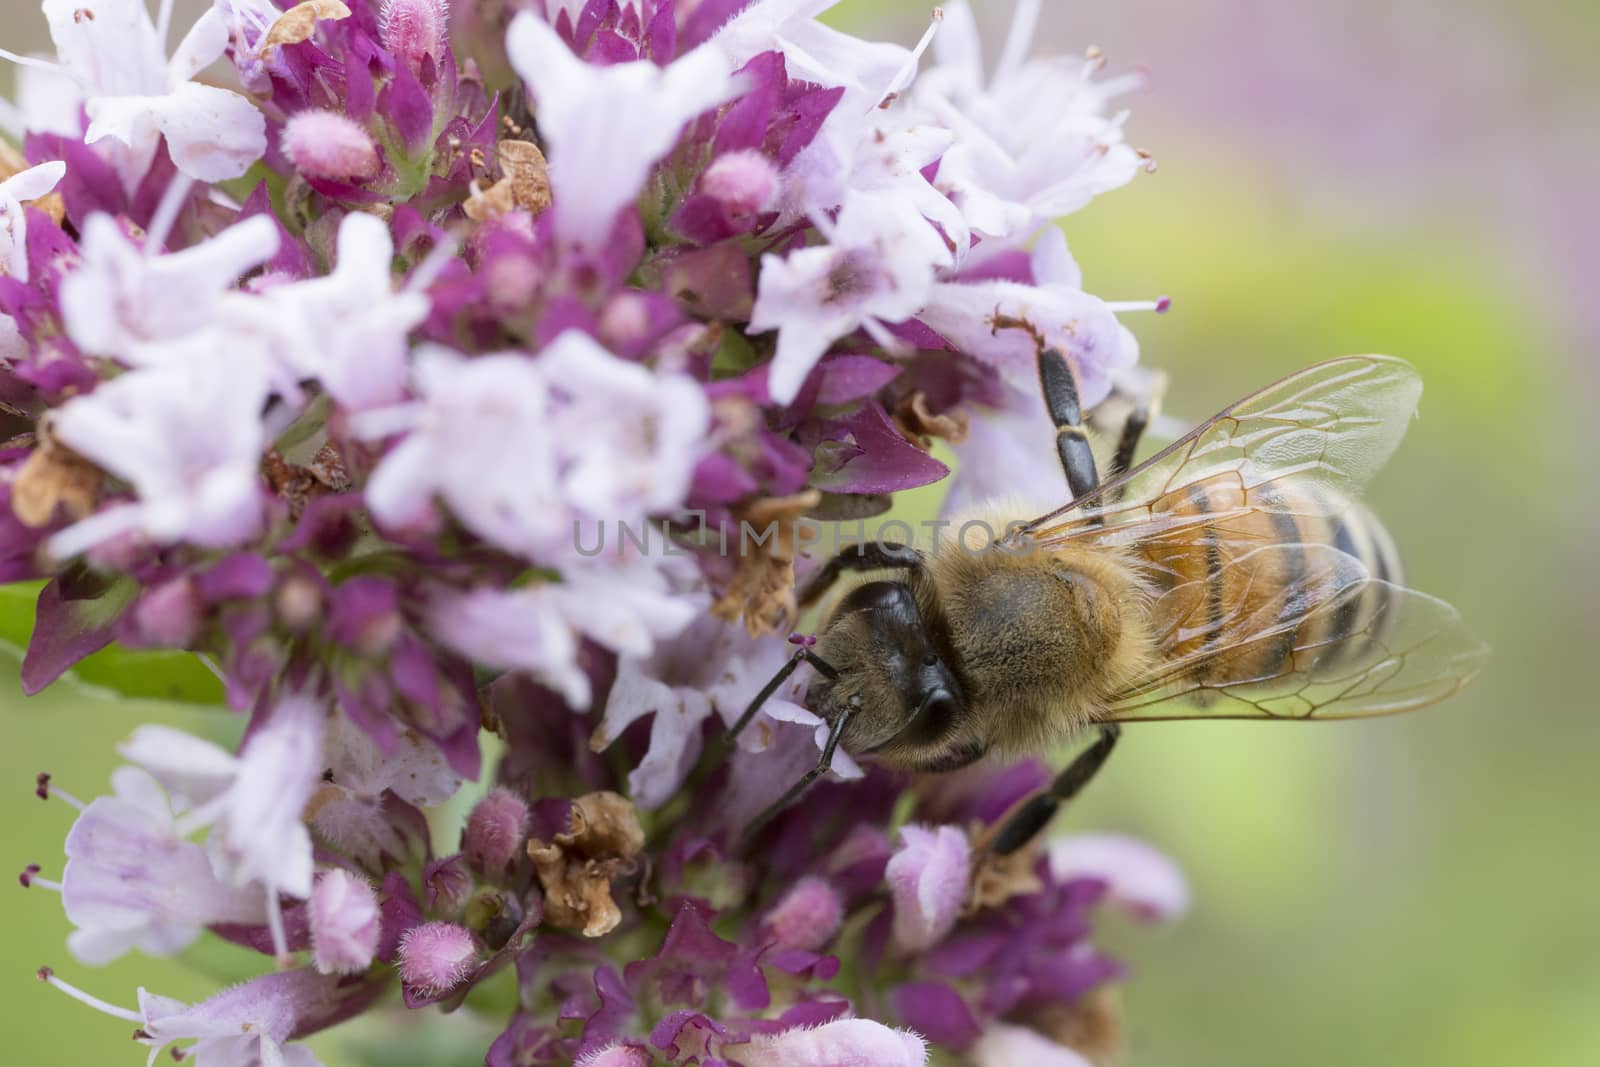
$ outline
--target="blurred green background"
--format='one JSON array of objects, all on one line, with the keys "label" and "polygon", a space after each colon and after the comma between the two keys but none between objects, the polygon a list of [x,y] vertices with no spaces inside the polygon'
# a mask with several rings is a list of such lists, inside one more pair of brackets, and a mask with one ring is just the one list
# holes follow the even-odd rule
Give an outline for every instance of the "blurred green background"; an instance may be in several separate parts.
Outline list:
[{"label": "blurred green background", "polygon": [[[1148,65],[1153,87],[1131,100],[1130,139],[1154,152],[1161,166],[1065,222],[1089,290],[1112,299],[1173,295],[1171,314],[1130,318],[1148,362],[1172,373],[1169,410],[1191,419],[1311,361],[1351,352],[1386,351],[1415,361],[1427,382],[1420,420],[1370,496],[1406,552],[1412,583],[1453,601],[1495,648],[1490,667],[1467,695],[1418,715],[1364,722],[1283,727],[1222,723],[1141,725],[1063,827],[1134,832],[1173,854],[1193,879],[1194,911],[1172,929],[1110,932],[1136,971],[1126,990],[1133,1067],[1347,1067],[1354,1064],[1544,1067],[1600,1063],[1600,836],[1595,829],[1600,728],[1583,663],[1599,630],[1592,593],[1600,515],[1592,466],[1600,269],[1600,151],[1592,137],[1600,80],[1591,58],[1600,12],[1558,0],[1523,5],[1225,0],[1183,6],[1127,0],[1048,6],[1035,51],[1105,47],[1112,72]],[[105,997],[131,1004],[138,983],[179,998],[205,995],[215,982],[175,962],[129,959],[99,972],[70,964],[59,903],[46,891],[17,891],[0,914],[0,987],[14,1060],[38,1064],[138,1062],[123,1023],[94,1016],[33,982],[34,967],[52,962]],[[119,737],[153,716],[198,730],[237,728],[207,715],[99,703],[63,690],[26,701],[0,681],[1,850],[18,870],[31,860],[58,874],[70,809],[31,799],[33,773],[44,768],[81,795],[104,791]],[[909,43],[920,31],[925,5],[855,2],[835,9],[836,23]],[[4,46],[23,49],[44,40],[39,15],[10,0]],[[978,4],[990,56],[999,50],[1011,4]],[[317,1046],[329,1067],[358,1062],[337,1033]],[[217,974],[229,961],[209,955],[198,963]]]}]

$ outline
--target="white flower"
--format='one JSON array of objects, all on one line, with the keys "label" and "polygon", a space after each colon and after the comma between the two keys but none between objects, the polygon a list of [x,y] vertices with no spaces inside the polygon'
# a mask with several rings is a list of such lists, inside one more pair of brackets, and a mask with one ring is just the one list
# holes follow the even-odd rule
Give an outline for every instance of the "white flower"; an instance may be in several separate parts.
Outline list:
[{"label": "white flower", "polygon": [[560,692],[573,708],[587,708],[592,697],[589,681],[578,662],[579,643],[583,636],[624,655],[649,656],[657,640],[677,634],[697,615],[697,601],[674,591],[664,569],[652,560],[609,561],[603,566],[572,565],[563,569],[560,581],[546,582],[511,590],[480,588],[463,593],[440,593],[429,607],[429,627],[435,637],[461,654],[492,668],[525,670]]},{"label": "white flower", "polygon": [[200,1067],[321,1067],[313,1053],[302,1044],[287,1044],[292,1035],[309,1029],[339,1010],[342,997],[353,993],[339,988],[339,976],[324,976],[307,967],[263,975],[227,989],[194,1005],[138,989],[138,1012],[101,1000],[60,979],[46,967],[39,976],[56,989],[98,1011],[138,1026],[134,1039],[151,1048],[146,1064],[154,1065],[161,1050],[174,1041],[191,1040],[195,1043],[175,1052],[174,1059],[193,1060]]},{"label": "white flower", "polygon": [[1048,846],[1048,856],[1052,877],[1058,882],[1087,878],[1104,881],[1108,888],[1108,899],[1126,908],[1136,917],[1149,921],[1165,921],[1179,918],[1188,910],[1190,895],[1188,883],[1181,870],[1171,859],[1143,842],[1125,835],[1084,833],[1060,837]]},{"label": "white flower", "polygon": [[[694,622],[679,635],[659,643],[650,654],[622,656],[594,743],[607,746],[637,720],[653,713],[648,751],[629,776],[629,794],[642,808],[655,808],[671,797],[699,755],[703,721],[716,713],[726,727],[734,724],[749,702],[783,665],[789,647],[780,641],[753,641],[740,625],[714,618],[699,598]],[[740,748],[750,751],[764,750],[780,731],[779,723],[795,723],[798,728],[815,727],[822,721],[803,708],[803,693],[810,679],[802,671],[764,703],[762,713],[739,735]],[[835,766],[844,777],[859,773],[841,749],[835,755]]]},{"label": "white flower", "polygon": [[687,375],[653,372],[639,364],[614,357],[585,333],[568,330],[540,352],[537,363],[555,398],[549,427],[563,454],[562,486],[569,507],[600,521],[630,521],[677,507],[687,494],[696,462],[703,453],[710,424],[710,406],[700,385]]},{"label": "white flower", "polygon": [[756,0],[721,27],[713,40],[729,57],[734,70],[758,54],[776,49],[784,54],[786,74],[792,80],[806,81],[825,87],[842,87],[847,90],[843,100],[860,111],[877,105],[911,57],[911,51],[894,43],[866,41],[820,23],[816,17],[835,6],[839,0]]},{"label": "white flower", "polygon": [[119,751],[193,805],[177,823],[183,834],[214,825],[206,844],[213,867],[225,882],[237,886],[256,885],[266,891],[268,921],[280,959],[287,954],[278,894],[307,898],[313,888],[313,857],[310,835],[301,817],[317,786],[323,769],[324,710],[320,702],[305,694],[288,692],[281,695],[262,721],[250,731],[237,758],[212,744],[161,726],[141,726]]},{"label": "white flower", "polygon": [[526,81],[538,106],[540,133],[546,146],[558,228],[564,237],[595,251],[607,240],[618,212],[636,199],[653,165],[672,148],[686,122],[735,94],[729,59],[713,44],[703,45],[664,68],[645,60],[602,66],[585,63],[571,51],[550,24],[528,11],[512,20],[505,46],[512,66]]},{"label": "white flower", "polygon": [[409,729],[401,733],[392,751],[385,752],[344,714],[336,714],[328,720],[322,766],[326,773],[313,802],[310,823],[322,838],[376,870],[385,856],[403,856],[407,844],[384,799],[388,790],[405,803],[425,808],[443,803],[455,794],[462,781],[447,765],[437,746]]},{"label": "white flower", "polygon": [[1018,1064],[1026,1064],[1030,1067],[1093,1067],[1092,1063],[1073,1050],[1055,1042],[1030,1027],[1000,1022],[990,1022],[971,1049],[971,1061],[974,1067],[1011,1067]]},{"label": "white flower", "polygon": [[218,827],[222,833],[221,858],[236,884],[258,884],[301,899],[311,895],[313,866],[310,836],[300,816],[315,789],[323,767],[322,752],[324,713],[321,703],[304,694],[289,693],[280,697],[264,722],[247,737],[238,759],[238,773],[226,794],[219,801]]},{"label": "white flower", "polygon": [[[1152,303],[1112,305],[1082,291],[1080,274],[1067,252],[1065,239],[1056,227],[1047,227],[1041,234],[1031,257],[1035,285],[1011,281],[941,282],[931,287],[927,305],[918,318],[964,353],[996,368],[1011,387],[1030,393],[1038,393],[1037,344],[1034,334],[1067,356],[1075,372],[1082,406],[1087,410],[1108,394],[1112,371],[1137,363],[1139,346],[1131,333],[1116,320],[1114,310],[1157,306]],[[1028,324],[1032,331],[1002,324],[1002,317]]]},{"label": "white flower", "polygon": [[170,955],[188,946],[208,923],[260,923],[268,912],[259,889],[225,886],[215,877],[204,848],[180,835],[169,799],[151,775],[135,767],[121,767],[112,776],[114,795],[98,797],[84,808],[65,841],[67,861],[60,886],[66,915],[76,928],[67,941],[70,949],[79,960],[96,965],[108,963],[134,947],[153,955]]},{"label": "white flower", "polygon": [[944,230],[947,251],[959,260],[970,243],[970,232],[959,208],[923,176],[922,171],[943,156],[953,141],[951,132],[937,125],[917,124],[903,107],[885,111],[874,108],[863,114],[845,110],[842,104],[831,112],[816,136],[783,172],[783,208],[788,215],[813,217],[844,202],[851,191],[870,193],[905,204]]},{"label": "white flower", "polygon": [[278,359],[304,377],[319,380],[328,394],[344,408],[355,411],[398,402],[403,395],[407,369],[408,333],[427,317],[430,305],[425,295],[413,287],[395,288],[392,263],[394,248],[387,224],[374,216],[358,212],[346,215],[339,228],[336,265],[326,276],[273,287],[255,299],[262,302],[250,308],[257,329],[269,331],[272,321],[279,325]]},{"label": "white flower", "polygon": [[377,411],[353,423],[360,434],[381,436],[399,427],[410,430],[406,437],[385,455],[366,488],[366,501],[378,521],[401,528],[429,517],[435,497],[443,501],[460,522],[488,541],[516,554],[537,555],[570,535],[561,502],[554,437],[547,421],[550,406],[549,385],[533,360],[515,352],[468,359],[440,346],[423,346],[416,355],[413,378],[418,401],[397,408]]},{"label": "white flower", "polygon": [[[106,154],[128,190],[132,190],[147,172],[163,136],[177,170],[198,181],[213,182],[238,177],[266,151],[265,119],[250,101],[236,93],[190,80],[222,55],[227,45],[227,29],[221,13],[211,8],[193,26],[168,61],[163,54],[168,25],[153,23],[140,0],[99,0],[90,12],[77,0],[44,0],[42,5],[58,55],[57,67],[72,83],[90,120],[84,139],[91,144],[111,138],[118,146]],[[42,62],[5,53],[9,58],[35,66]],[[54,108],[65,106],[58,100],[45,120],[55,123]]]},{"label": "white flower", "polygon": [[550,586],[542,584],[512,591],[482,588],[463,593],[450,592],[437,595],[428,608],[428,627],[435,638],[477,663],[500,669],[526,671],[557,692],[574,708],[586,708],[591,700],[591,685],[577,662],[579,636],[564,618],[558,598],[551,593]]},{"label": "white flower", "polygon": [[770,254],[763,256],[758,293],[749,324],[752,332],[780,330],[769,382],[770,395],[782,404],[793,400],[813,367],[833,341],[862,327],[888,348],[895,342],[880,323],[905,321],[924,307],[933,291],[936,269],[951,264],[951,253],[943,239],[914,206],[890,195],[850,192],[831,230],[829,245],[804,248],[783,258]]},{"label": "white flower", "polygon": [[[241,275],[267,261],[279,248],[279,233],[271,218],[260,215],[241,221],[203,242],[169,255],[136,246],[112,216],[94,213],[85,223],[78,265],[64,278],[61,288],[62,313],[68,336],[86,353],[112,358],[134,367],[174,360],[173,341],[216,325],[223,310],[223,295],[234,287]],[[228,346],[212,348],[214,362],[230,362]]]},{"label": "white flower", "polygon": [[683,502],[710,425],[709,405],[700,386],[685,374],[657,373],[611,355],[585,334],[568,330],[534,357],[511,352],[467,359],[439,346],[420,349],[413,374],[419,401],[371,413],[355,422],[357,432],[370,437],[410,431],[384,458],[367,487],[367,501],[378,520],[397,527],[427,521],[435,498],[442,500],[460,522],[491,543],[531,559],[571,553],[581,517],[607,525],[626,522],[636,529],[647,514],[670,510]]},{"label": "white flower", "polygon": [[956,142],[941,160],[936,185],[950,193],[974,231],[994,239],[1027,233],[1042,221],[1075,211],[1098,194],[1129,182],[1141,164],[1137,152],[1122,141],[1123,115],[1105,116],[1106,101],[1138,83],[1137,77],[1096,83],[1089,79],[1098,66],[1095,59],[1024,59],[1040,9],[1039,0],[1019,0],[1012,30],[992,77],[985,86],[976,23],[966,0],[945,4],[944,28],[935,43],[936,64],[920,76],[914,88],[914,104],[955,132]]},{"label": "white flower", "polygon": [[51,161],[26,169],[0,182],[0,265],[15,279],[26,283],[29,275],[26,241],[26,220],[23,202],[38,199],[53,190],[65,173],[65,164],[59,161]]},{"label": "white flower", "polygon": [[260,415],[269,391],[264,369],[252,361],[231,366],[222,358],[170,362],[126,373],[56,409],[53,432],[75,451],[133,487],[138,501],[109,507],[53,536],[46,548],[58,558],[70,558],[110,538],[134,531],[159,544],[186,541],[206,547],[225,547],[245,541],[259,530],[262,513],[260,461],[267,440]]},{"label": "white flower", "polygon": [[298,1028],[336,1005],[338,975],[324,976],[308,967],[260,976],[193,1005],[139,990],[139,1005],[145,1021],[141,1041],[153,1047],[149,1060],[153,1064],[160,1050],[173,1041],[193,1039],[195,1043],[183,1049],[184,1057],[204,1067],[320,1067],[320,1063],[306,1045],[288,1043]]}]

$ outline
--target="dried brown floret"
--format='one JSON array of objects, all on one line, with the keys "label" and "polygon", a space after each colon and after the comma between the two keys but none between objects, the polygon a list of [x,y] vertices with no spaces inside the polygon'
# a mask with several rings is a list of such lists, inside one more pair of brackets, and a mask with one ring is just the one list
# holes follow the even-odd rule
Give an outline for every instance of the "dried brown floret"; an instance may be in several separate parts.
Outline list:
[{"label": "dried brown floret", "polygon": [[502,177],[487,189],[476,194],[465,203],[463,209],[470,219],[481,221],[515,210],[525,211],[536,216],[548,208],[552,202],[547,163],[538,146],[530,141],[519,138],[508,138],[498,142],[496,154]]},{"label": "dried brown floret", "polygon": [[613,880],[634,873],[645,838],[632,802],[616,793],[602,790],[576,799],[569,813],[566,831],[556,835],[552,843],[530,839],[527,848],[545,895],[543,918],[554,926],[578,930],[588,937],[603,937],[621,922],[621,912],[612,894]]},{"label": "dried brown floret", "polygon": [[306,465],[291,464],[275,448],[269,448],[263,457],[263,472],[271,488],[288,502],[292,518],[299,518],[310,500],[320,496],[348,491],[351,484],[348,472],[338,451],[325,443]]},{"label": "dried brown floret", "polygon": [[1118,989],[1111,986],[1099,986],[1071,1005],[1055,1003],[1040,1007],[1026,1017],[1027,1024],[1058,1043],[1076,1051],[1099,1067],[1106,1067],[1121,1060],[1126,1051],[1121,1000]]},{"label": "dried brown floret", "polygon": [[303,42],[309,39],[315,31],[317,22],[321,20],[338,20],[350,17],[352,10],[339,0],[303,0],[277,18],[260,40],[259,51],[263,58],[270,58],[272,52],[278,46]]},{"label": "dried brown floret", "polygon": [[54,438],[47,421],[39,423],[37,445],[18,471],[12,484],[11,503],[13,512],[25,526],[36,528],[49,524],[59,505],[70,518],[80,519],[93,512],[104,475],[96,466]]},{"label": "dried brown floret", "polygon": [[822,496],[816,489],[797,494],[781,498],[763,498],[733,510],[741,529],[729,541],[737,552],[737,567],[726,591],[713,607],[713,612],[723,619],[742,619],[752,637],[791,629],[798,614],[795,592],[794,562],[804,526],[798,521],[819,505]]},{"label": "dried brown floret", "polygon": [[970,427],[970,417],[962,410],[935,414],[929,409],[926,394],[919,389],[902,398],[894,409],[893,416],[896,426],[907,439],[925,450],[930,449],[934,439],[942,439],[956,445],[966,440]]}]

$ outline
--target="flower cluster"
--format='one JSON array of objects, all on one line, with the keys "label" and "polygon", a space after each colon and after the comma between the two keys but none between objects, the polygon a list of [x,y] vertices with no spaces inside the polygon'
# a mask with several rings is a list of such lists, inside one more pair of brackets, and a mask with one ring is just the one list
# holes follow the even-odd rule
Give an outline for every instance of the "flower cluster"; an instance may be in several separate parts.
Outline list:
[{"label": "flower cluster", "polygon": [[[1041,341],[1065,353],[1089,408],[1138,360],[1120,313],[1165,309],[1165,301],[1108,302],[1087,294],[1055,220],[1148,167],[1108,105],[1139,79],[1100,79],[1103,58],[1029,58],[1038,0],[1023,0],[998,64],[986,74],[971,9],[947,4],[915,47],[863,41],[818,22],[828,0],[544,0],[446,11],[443,0],[215,0],[168,55],[170,3],[153,18],[140,0],[43,0],[56,56],[1,55],[19,65],[17,100],[1,117],[22,147],[0,153],[0,582],[42,581],[21,684],[36,692],[106,645],[193,653],[220,679],[216,698],[249,719],[237,752],[162,726],[133,732],[109,794],[82,803],[41,775],[38,792],[78,808],[59,879],[31,864],[22,884],[60,890],[80,962],[181,951],[204,931],[271,956],[278,969],[192,1006],[139,990],[137,1009],[109,1005],[43,968],[42,979],[137,1026],[137,1040],[219,1065],[316,1063],[299,1038],[387,1003],[470,1005],[483,982],[515,984],[517,1006],[488,1064],[922,1064],[931,1047],[978,1064],[1102,1061],[1115,1047],[1114,962],[1093,948],[1091,915],[1107,899],[1149,918],[1182,910],[1183,881],[1162,858],[1123,838],[1073,838],[999,859],[986,849],[988,829],[1047,777],[1036,761],[916,783],[837,752],[832,776],[740,848],[740,831],[817,760],[826,724],[806,706],[803,672],[773,694],[724,760],[711,743],[786,661],[797,571],[812,566],[792,520],[860,519],[952,471],[930,452],[938,439],[958,458],[951,502],[982,499],[1053,459],[1034,358]],[[495,780],[445,849],[424,814],[483,777],[488,736]],[[746,552],[745,530],[779,529]]]}]

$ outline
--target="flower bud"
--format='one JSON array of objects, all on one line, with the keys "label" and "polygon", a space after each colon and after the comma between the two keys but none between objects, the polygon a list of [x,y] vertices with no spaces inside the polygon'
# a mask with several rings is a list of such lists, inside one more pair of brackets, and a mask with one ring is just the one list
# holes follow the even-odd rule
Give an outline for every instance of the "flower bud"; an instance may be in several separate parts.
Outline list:
[{"label": "flower bud", "polygon": [[432,56],[437,64],[448,47],[448,5],[446,0],[385,0],[380,13],[380,36],[384,47],[407,63],[414,73],[420,69],[424,57]]},{"label": "flower bud", "polygon": [[901,830],[901,847],[890,859],[885,873],[894,901],[893,936],[898,946],[911,951],[921,951],[939,942],[955,924],[966,897],[970,874],[970,848],[965,834],[953,826],[928,827],[909,825]]},{"label": "flower bud", "polygon": [[279,619],[287,629],[294,633],[305,633],[321,620],[324,606],[323,582],[314,572],[309,573],[296,571],[289,574],[279,585],[274,596],[274,604]]},{"label": "flower bud", "polygon": [[309,902],[309,920],[315,966],[320,973],[354,974],[364,971],[371,963],[376,953],[380,929],[380,915],[376,895],[368,882],[344,870],[335,868],[325,871],[318,877]]},{"label": "flower bud", "polygon": [[325,110],[306,110],[289,117],[282,136],[282,149],[298,171],[309,178],[349,183],[360,183],[377,177],[382,167],[375,142],[363,128],[345,115]]},{"label": "flower bud", "polygon": [[511,791],[501,788],[490,792],[477,803],[468,818],[463,835],[462,850],[473,869],[489,876],[499,876],[524,851],[530,813],[527,802]]},{"label": "flower bud", "polygon": [[464,906],[474,890],[474,882],[468,870],[465,858],[460,853],[428,863],[424,870],[423,881],[427,910],[431,913],[454,913]]},{"label": "flower bud", "polygon": [[723,154],[716,158],[700,176],[699,187],[701,192],[721,202],[729,214],[735,216],[756,214],[770,207],[778,192],[779,176],[776,166],[762,153],[753,149],[743,149]]},{"label": "flower bud", "polygon": [[461,983],[476,965],[478,953],[476,942],[470,931],[454,923],[434,921],[416,926],[406,931],[399,944],[399,970],[402,984],[408,991],[426,996],[435,996],[449,991]]},{"label": "flower bud", "polygon": [[186,647],[193,639],[199,627],[201,607],[193,582],[184,576],[148,590],[138,601],[132,614],[138,641],[164,647],[179,648]]},{"label": "flower bud", "polygon": [[843,904],[840,896],[826,880],[814,876],[803,878],[795,883],[768,914],[764,924],[769,936],[779,948],[818,951],[837,933],[843,917]]}]

